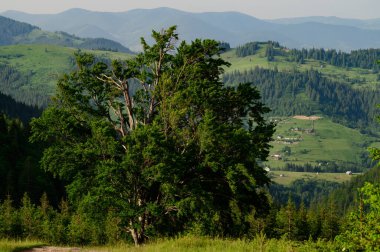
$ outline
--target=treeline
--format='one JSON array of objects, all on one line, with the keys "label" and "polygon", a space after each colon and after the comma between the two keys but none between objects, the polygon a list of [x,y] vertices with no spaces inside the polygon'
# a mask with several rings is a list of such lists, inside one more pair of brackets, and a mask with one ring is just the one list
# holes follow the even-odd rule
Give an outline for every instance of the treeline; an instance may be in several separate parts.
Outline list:
[{"label": "treeline", "polygon": [[334,50],[318,49],[304,49],[300,50],[294,49],[290,50],[287,54],[287,61],[297,62],[301,64],[305,63],[305,60],[312,59],[322,61],[332,65],[340,67],[349,68],[353,67],[355,68],[372,69],[376,71],[380,70],[377,62],[380,58],[380,49],[364,49],[352,51],[349,53]]},{"label": "treeline", "polygon": [[[52,244],[90,245],[110,244],[114,244],[121,241],[127,241],[131,242],[130,238],[126,236],[121,225],[121,219],[117,217],[112,207],[106,212],[98,213],[96,218],[92,215],[86,213],[79,208],[71,206],[67,201],[63,200],[60,203],[58,208],[54,208],[50,205],[47,195],[43,194],[38,204],[33,203],[26,193],[19,203],[14,201],[9,197],[0,203],[0,238],[18,239],[20,238],[37,239]],[[316,240],[320,238],[322,239],[333,240],[336,235],[340,232],[339,218],[333,205],[329,206],[317,207],[311,210],[307,209],[303,203],[298,208],[291,199],[285,206],[278,208],[273,208],[266,218],[255,218],[252,216],[247,216],[250,220],[251,227],[245,235],[246,238],[252,238],[261,232],[266,234],[267,238],[280,238],[285,236],[289,239],[302,241],[311,239]],[[20,206],[15,208],[16,203]]]},{"label": "treeline", "polygon": [[259,49],[263,46],[266,46],[265,56],[272,59],[277,53],[276,54],[276,49],[283,49],[283,47],[277,42],[271,41],[267,41],[269,42],[251,42],[237,47],[235,51],[236,55],[239,57],[244,57],[256,54]]},{"label": "treeline", "polygon": [[25,103],[16,102],[14,99],[7,95],[5,95],[0,92],[0,114],[4,114],[8,115],[13,118],[18,118],[24,123],[28,122],[31,118],[40,116],[42,112],[42,110],[34,106],[30,106],[23,104]]},{"label": "treeline", "polygon": [[372,168],[372,162],[367,162],[368,158],[368,155],[364,156],[362,155],[363,162],[360,164],[356,163],[344,162],[338,162],[321,160],[317,161],[319,165],[313,165],[309,163],[303,164],[286,163],[284,167],[279,170],[297,172],[324,172],[343,173],[347,171],[358,172],[362,172],[364,168]]},{"label": "treeline", "polygon": [[50,44],[84,49],[112,51],[116,52],[133,53],[132,51],[119,43],[109,39],[101,38],[82,38],[63,32],[41,32],[39,36],[34,35],[30,38],[29,33],[36,29],[40,30],[40,28],[32,25],[1,16],[0,17],[0,45],[23,44]]},{"label": "treeline", "polygon": [[339,67],[348,68],[356,68],[371,69],[378,72],[380,67],[377,62],[380,58],[380,49],[372,49],[374,48],[366,49],[354,50],[350,52],[344,52],[333,49],[314,48],[310,49],[288,49],[282,46],[277,42],[271,41],[266,42],[252,42],[236,47],[236,55],[239,57],[244,57],[255,54],[261,47],[265,46],[265,55],[268,61],[274,61],[276,56],[284,56],[287,61],[296,62],[300,64],[304,64],[306,60],[312,59],[316,60]]},{"label": "treeline", "polygon": [[247,56],[256,54],[257,50],[260,48],[260,44],[263,44],[259,42],[251,42],[237,47],[235,52],[238,57],[245,57]]},{"label": "treeline", "polygon": [[288,186],[281,185],[273,183],[269,188],[270,194],[275,204],[281,206],[286,205],[290,197],[298,208],[303,203],[308,208],[313,208],[317,205],[325,205],[329,202],[337,206],[339,215],[343,216],[358,203],[358,189],[364,186],[365,182],[370,182],[375,184],[380,182],[380,167],[375,167],[360,175],[350,175],[352,176],[350,181],[342,183],[332,182],[320,179],[299,179],[294,181]]},{"label": "treeline", "polygon": [[14,67],[4,63],[0,63],[0,92],[7,95],[11,96],[15,101],[31,106],[35,106],[39,108],[46,107],[49,102],[50,98],[46,95],[42,95],[41,92],[31,90],[31,89],[26,90],[22,88],[30,84],[30,79],[33,75],[33,72],[26,73],[22,73]]},{"label": "treeline", "polygon": [[[53,244],[88,245],[113,244],[122,241],[132,242],[130,237],[123,232],[122,220],[116,215],[115,209],[109,208],[106,212],[90,213],[84,211],[85,205],[75,206],[62,199],[57,207],[52,207],[46,194],[43,194],[38,203],[33,203],[26,193],[19,201],[15,201],[8,197],[0,203],[0,238],[7,238],[12,239],[19,238],[38,239]],[[251,227],[244,234],[247,239],[254,237],[258,234],[263,233],[269,238],[280,238],[286,236],[288,239],[302,241],[311,239],[315,240],[320,239],[333,240],[340,232],[340,217],[335,205],[331,202],[326,205],[314,205],[309,208],[302,202],[297,205],[290,197],[288,202],[281,206],[272,205],[268,214],[264,217],[256,218],[254,214],[246,216]],[[168,228],[167,233],[160,234],[170,238],[170,228],[163,223],[161,228]],[[202,235],[194,229],[191,234]],[[153,229],[148,235],[157,235]]]},{"label": "treeline", "polygon": [[299,114],[307,115],[318,114],[323,114],[331,118],[333,121],[341,123],[349,127],[362,129],[364,131],[372,127],[376,127],[375,119],[378,114],[376,106],[380,98],[380,91],[354,89],[348,85],[334,81],[324,77],[318,71],[312,70],[301,72],[296,71],[286,72],[280,72],[275,69],[273,70],[256,67],[257,68],[241,72],[237,71],[223,75],[223,81],[228,85],[234,85],[237,83],[251,83],[259,89],[264,103],[272,109],[272,115],[281,116],[287,116]]},{"label": "treeline", "polygon": [[276,206],[283,206],[287,204],[290,197],[298,208],[303,203],[308,209],[313,204],[317,204],[322,198],[326,198],[330,192],[339,188],[342,186],[340,183],[324,180],[307,178],[309,179],[298,179],[286,186],[274,183],[273,182],[269,188],[270,194]]},{"label": "treeline", "polygon": [[44,191],[49,192],[49,197],[57,204],[59,199],[62,195],[63,189],[59,182],[53,179],[51,175],[46,173],[39,168],[39,163],[42,153],[42,146],[29,143],[29,128],[22,123],[19,119],[11,119],[4,114],[0,114],[0,196],[0,200],[4,200],[9,195],[15,200],[20,200],[25,192],[28,192],[30,196],[34,201],[38,201],[39,198]]},{"label": "treeline", "polygon": [[116,218],[112,209],[105,213],[98,213],[98,219],[91,218],[79,209],[74,211],[72,206],[65,200],[61,200],[58,207],[52,207],[46,193],[42,194],[39,203],[34,203],[26,192],[20,201],[14,201],[10,196],[0,203],[0,237],[12,239],[38,239],[53,244],[74,244],[78,245],[95,244],[112,244],[127,238],[121,235],[120,219]]},{"label": "treeline", "polygon": [[[289,238],[297,240],[307,239],[309,237],[326,239],[330,240],[345,232],[348,226],[352,224],[349,220],[358,209],[360,215],[361,203],[363,208],[362,217],[364,221],[364,215],[369,212],[367,206],[363,206],[363,196],[360,190],[368,182],[376,186],[380,181],[380,168],[376,167],[361,175],[353,176],[351,180],[342,184],[323,180],[307,179],[300,179],[293,182],[288,186],[284,186],[276,184],[272,184],[269,189],[271,195],[273,199],[276,215],[276,226],[274,226],[275,232],[281,231],[276,235],[287,234]],[[362,223],[364,228],[368,223]]]},{"label": "treeline", "polygon": [[344,215],[350,210],[354,207],[358,206],[360,200],[359,196],[358,189],[359,188],[363,187],[366,182],[369,182],[375,184],[379,184],[380,180],[380,169],[378,166],[371,169],[367,172],[362,175],[353,176],[351,180],[342,184],[341,186],[336,189],[332,191],[327,195],[325,195],[323,201],[328,201],[328,200],[332,201],[336,205],[339,210],[339,214]]},{"label": "treeline", "polygon": [[119,43],[108,39],[102,38],[87,38],[89,39],[84,39],[86,40],[77,47],[82,49],[101,50],[106,51],[121,52],[128,53],[132,54],[133,52]]},{"label": "treeline", "polygon": [[[121,241],[127,241],[132,242],[131,238],[123,232],[122,220],[115,214],[115,209],[110,208],[104,212],[90,213],[85,211],[86,205],[70,205],[66,200],[62,200],[57,207],[52,207],[46,194],[43,194],[38,202],[32,202],[28,195],[24,194],[20,201],[14,201],[10,196],[0,202],[0,238],[25,238],[41,240],[53,244],[89,245],[114,244]],[[277,238],[286,237],[291,240],[299,241],[324,239],[331,240],[344,231],[344,216],[335,201],[326,197],[331,190],[338,188],[339,184],[325,181],[307,180],[300,180],[287,187],[272,185],[270,191],[274,201],[267,215],[256,218],[254,214],[246,216],[251,227],[244,234],[247,239],[254,237],[258,234],[263,233],[269,238]],[[162,223],[161,229],[168,228],[167,232],[160,234],[169,237],[174,234],[169,231],[170,227]],[[203,235],[196,230],[191,230],[191,234]],[[157,236],[153,229],[148,235]],[[281,201],[276,200],[280,197]],[[282,202],[285,197],[286,201]]]},{"label": "treeline", "polygon": [[30,25],[30,24],[20,22],[1,16],[0,17],[0,35],[1,33],[0,40],[0,45],[7,45],[12,43],[14,38],[14,37],[25,34],[29,33],[33,30],[35,29],[39,29],[38,27]]}]

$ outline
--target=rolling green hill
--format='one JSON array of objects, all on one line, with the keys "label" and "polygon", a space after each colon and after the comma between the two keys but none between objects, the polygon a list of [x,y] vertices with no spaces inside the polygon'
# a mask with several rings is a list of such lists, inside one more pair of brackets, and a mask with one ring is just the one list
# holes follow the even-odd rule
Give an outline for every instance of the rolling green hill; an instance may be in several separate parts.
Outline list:
[{"label": "rolling green hill", "polygon": [[[75,66],[74,54],[78,49],[54,45],[48,45],[30,44],[28,45],[22,45],[0,46],[0,92],[12,96],[16,101],[23,102],[30,105],[37,105],[40,107],[44,107],[48,101],[50,96],[54,94],[56,83],[59,77],[64,73],[70,72]],[[131,57],[131,55],[122,53],[106,51],[95,51],[91,50],[90,52],[94,54],[99,58],[106,60],[113,59],[125,59]]]},{"label": "rolling green hill", "polygon": [[82,49],[90,49],[122,52],[127,53],[131,53],[133,52],[119,43],[105,38],[80,38],[64,32],[51,32],[42,30],[38,27],[25,23],[20,22],[1,16],[0,17],[0,34],[3,34],[0,38],[0,45],[29,44],[43,44],[56,45],[79,48]]},{"label": "rolling green hill", "polygon": [[[237,57],[235,48],[221,55],[233,65],[227,70],[223,80],[229,85],[238,82],[251,82],[260,89],[264,101],[272,110],[271,116],[279,121],[271,155],[281,155],[281,161],[271,157],[266,165],[273,169],[281,169],[303,171],[312,171],[316,170],[334,172],[341,172],[347,170],[360,171],[371,166],[366,150],[368,146],[375,145],[375,138],[362,133],[368,132],[367,126],[376,124],[374,118],[376,114],[375,104],[380,101],[377,89],[377,74],[373,73],[371,69],[344,68],[324,63],[322,68],[318,67],[322,62],[315,60],[307,60],[302,64],[288,61],[286,55],[276,56],[269,62],[266,54],[268,43],[261,43],[257,51],[252,55],[244,57]],[[41,107],[46,106],[50,96],[54,94],[57,80],[64,73],[71,71],[75,67],[74,53],[79,49],[54,45],[29,44],[23,45],[0,46],[0,92],[12,96],[16,101]],[[97,57],[104,60],[115,59],[126,59],[134,55],[116,52],[91,50]],[[290,118],[295,115],[315,115],[321,115],[321,119],[315,121],[315,132],[310,134],[305,131],[312,128],[311,121]],[[345,80],[341,75],[352,76],[349,80]],[[262,70],[248,70],[257,66]],[[298,128],[302,130],[296,131],[291,129]],[[279,48],[285,52],[286,48]]]},{"label": "rolling green hill", "polygon": [[271,107],[273,116],[290,116],[299,114],[306,115],[321,114],[348,127],[375,132],[379,131],[379,126],[375,119],[379,112],[376,107],[380,100],[379,69],[376,59],[380,57],[380,50],[376,49],[360,50],[349,53],[344,53],[333,50],[328,51],[321,49],[299,50],[285,48],[274,42],[254,42],[231,50],[223,54],[223,58],[232,63],[231,67],[226,69],[223,79],[227,85],[234,85],[238,83],[247,82],[251,83],[259,89],[262,95],[264,103]]},{"label": "rolling green hill", "polygon": [[299,119],[291,117],[285,118],[273,118],[277,123],[276,131],[272,145],[271,153],[267,163],[265,165],[274,170],[288,170],[302,172],[339,172],[343,173],[348,170],[356,172],[362,171],[364,167],[369,168],[373,165],[368,155],[367,148],[372,144],[377,141],[377,138],[362,134],[358,130],[349,128],[333,122],[326,118],[320,118],[313,120],[309,120],[305,117],[297,117],[303,119]]},{"label": "rolling green hill", "polygon": [[[275,42],[253,42],[228,51],[221,56],[231,63],[231,67],[227,68],[223,78],[227,85],[233,85],[240,82],[250,82],[260,90],[264,103],[272,109],[271,115],[277,123],[276,131],[272,145],[271,156],[265,165],[273,170],[284,170],[302,172],[343,172],[350,170],[358,172],[373,166],[367,152],[367,148],[376,144],[376,135],[378,131],[378,123],[375,119],[379,112],[375,106],[380,102],[379,67],[375,62],[380,51],[375,49],[354,51],[349,54],[333,51],[326,51],[322,49],[300,50],[290,50],[281,46]],[[318,115],[322,117],[317,120],[304,120],[292,118],[296,115]]]},{"label": "rolling green hill", "polygon": [[237,49],[230,50],[222,55],[223,58],[231,63],[231,67],[226,69],[226,73],[232,73],[236,71],[243,72],[243,71],[252,69],[256,67],[288,72],[297,71],[305,72],[303,71],[315,70],[320,72],[323,76],[335,81],[343,82],[343,83],[351,85],[356,88],[362,88],[379,89],[379,77],[378,70],[375,71],[371,69],[365,69],[357,67],[338,67],[323,61],[324,60],[308,59],[301,63],[289,59],[290,57],[290,50],[282,47],[278,48],[275,48],[275,55],[273,56],[273,60],[269,61],[267,55],[268,43],[262,43],[258,42],[258,49],[253,54],[242,57],[237,56]]}]

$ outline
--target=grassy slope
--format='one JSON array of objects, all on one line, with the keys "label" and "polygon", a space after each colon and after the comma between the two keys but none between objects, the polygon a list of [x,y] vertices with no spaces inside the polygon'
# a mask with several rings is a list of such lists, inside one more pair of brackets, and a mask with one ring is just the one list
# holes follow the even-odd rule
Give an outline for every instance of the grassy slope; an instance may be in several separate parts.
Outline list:
[{"label": "grassy slope", "polygon": [[[365,148],[365,142],[370,142],[374,140],[361,134],[356,131],[334,123],[326,119],[323,119],[316,122],[315,127],[317,131],[317,135],[312,135],[297,133],[295,135],[304,139],[297,144],[288,145],[292,150],[291,156],[287,157],[289,162],[299,164],[310,163],[314,165],[317,164],[317,160],[325,160],[344,161],[356,163],[360,162],[360,154]],[[51,45],[16,45],[12,46],[0,46],[0,62],[5,62],[14,66],[20,71],[26,73],[32,72],[31,84],[23,88],[29,90],[33,89],[45,94],[50,95],[54,93],[57,80],[62,73],[69,72],[73,67],[73,55],[77,49]],[[233,64],[227,71],[232,71],[237,69],[244,70],[258,65],[262,67],[273,67],[277,66],[279,70],[285,70],[296,66],[295,63],[283,62],[277,56],[277,62],[268,62],[264,56],[265,48],[261,48],[256,55],[242,58],[236,57],[234,49],[222,55],[224,58]],[[291,127],[311,128],[311,122],[293,119],[289,119],[279,123],[277,127],[277,131],[275,136],[280,135],[292,137],[295,133],[287,131]],[[131,57],[131,55],[120,53],[100,51],[89,51],[99,56],[114,59],[120,58],[123,59]],[[322,70],[327,74],[333,73],[350,74],[360,74],[355,70],[351,70],[349,73],[344,69],[326,65]],[[269,167],[283,167],[286,162],[270,159],[268,163]],[[274,142],[271,154],[279,153],[285,144]],[[309,64],[297,66],[302,69],[308,69],[314,65]],[[373,74],[359,76],[356,78],[375,78]],[[308,151],[307,155],[300,152],[304,149]]]},{"label": "grassy slope", "polygon": [[25,240],[23,241],[18,241],[3,239],[1,240],[0,241],[0,252],[14,252],[23,251],[36,247],[42,246],[43,244],[42,242]]},{"label": "grassy slope", "polygon": [[[312,122],[289,118],[278,123],[275,139],[279,135],[289,138],[300,138],[303,140],[294,144],[286,144],[280,141],[273,141],[272,146],[271,155],[282,153],[281,150],[286,146],[290,146],[292,154],[287,157],[287,161],[281,160],[277,161],[271,157],[267,163],[268,167],[282,168],[286,162],[293,163],[301,165],[307,163],[314,165],[318,165],[318,161],[322,160],[340,162],[361,163],[360,155],[365,151],[368,146],[380,146],[374,143],[376,139],[361,134],[356,130],[348,128],[324,118],[315,122],[316,135],[314,135],[298,132],[293,132],[289,131],[291,127],[312,128]],[[377,76],[371,70],[355,68],[346,69],[323,63],[323,68],[320,61],[314,60],[306,60],[305,64],[299,64],[295,62],[287,62],[283,56],[276,56],[274,62],[268,62],[265,56],[266,45],[260,45],[261,48],[253,55],[242,57],[236,57],[235,48],[221,55],[223,58],[231,63],[231,67],[226,69],[226,73],[238,70],[243,71],[258,67],[273,69],[276,68],[280,71],[292,71],[296,69],[299,71],[305,71],[311,69],[316,69],[329,78],[341,82],[345,82],[357,88],[373,88],[378,85]],[[352,84],[354,82],[358,83]]]},{"label": "grassy slope", "polygon": [[[283,118],[278,120],[276,130],[274,137],[276,139],[272,143],[271,155],[280,154],[285,158],[282,160],[276,160],[271,156],[266,164],[270,167],[277,168],[283,167],[286,162],[298,164],[302,164],[309,163],[313,165],[318,165],[321,160],[340,162],[344,161],[354,163],[361,163],[360,156],[369,144],[377,140],[376,139],[359,133],[357,130],[348,128],[339,124],[331,122],[329,119],[324,118],[314,121],[315,134],[311,134],[300,131],[291,131],[292,128],[312,129],[312,121],[292,118]],[[292,153],[288,156],[284,156],[282,149],[286,146],[290,147]],[[299,139],[291,144],[285,138],[294,139]],[[282,136],[282,139],[278,139],[278,136]]]},{"label": "grassy slope", "polygon": [[333,182],[341,183],[349,181],[353,177],[357,175],[355,174],[351,175],[347,175],[344,173],[322,173],[300,172],[278,171],[271,171],[269,174],[270,178],[271,176],[272,181],[278,184],[287,186],[289,185],[296,180],[301,179],[302,179],[325,180]]},{"label": "grassy slope", "polygon": [[172,239],[163,239],[137,248],[130,245],[124,245],[122,244],[114,246],[89,248],[84,248],[83,251],[116,252],[132,251],[135,252],[146,252],[153,251],[151,252],[170,251],[186,252],[195,251],[204,252],[229,251],[233,252],[242,251],[279,251],[277,252],[286,251],[303,251],[307,252],[316,251],[321,251],[322,247],[326,251],[332,251],[338,248],[334,243],[321,241],[313,242],[300,242],[288,241],[284,239],[268,239],[263,235],[258,235],[252,240],[228,239],[188,236]]},{"label": "grassy slope", "polygon": [[312,68],[321,72],[327,77],[332,79],[341,81],[344,80],[349,83],[348,79],[360,81],[361,82],[353,85],[358,88],[373,88],[378,84],[377,79],[377,74],[373,74],[371,70],[356,68],[345,69],[327,64],[323,64],[321,69],[321,62],[314,60],[306,60],[305,64],[299,64],[295,62],[289,62],[285,60],[285,57],[281,56],[275,56],[275,62],[268,62],[265,56],[265,45],[261,45],[261,48],[255,53],[257,54],[244,57],[236,57],[235,48],[221,55],[223,58],[233,64],[226,71],[226,73],[238,70],[241,71],[248,70],[256,67],[256,66],[264,68],[274,69],[276,66],[279,71],[291,71],[295,69],[303,72]]},{"label": "grassy slope", "polygon": [[[137,252],[146,252],[150,251],[154,252],[167,251],[190,251],[206,252],[211,251],[229,251],[233,252],[240,251],[296,251],[303,251],[307,252],[316,251],[321,251],[322,247],[326,251],[336,250],[338,248],[336,244],[330,242],[320,241],[314,242],[310,241],[300,242],[290,241],[283,239],[268,239],[263,235],[258,235],[252,240],[228,239],[188,236],[172,239],[161,239],[139,247],[135,247],[130,244],[120,244],[111,246],[111,245],[103,247],[83,247],[67,248],[54,247],[54,251],[77,251],[88,252],[92,251],[101,252],[122,252],[126,251]],[[24,251],[26,249],[40,246],[43,244],[36,242],[0,240],[0,252]]]},{"label": "grassy slope", "polygon": [[[22,87],[26,89],[33,89],[47,95],[52,95],[55,90],[55,86],[58,79],[62,74],[71,71],[73,67],[73,60],[74,54],[78,49],[52,45],[13,45],[11,46],[0,46],[0,62],[7,63],[17,68],[21,73],[33,73],[30,86]],[[84,51],[89,52],[101,57],[116,59],[125,59],[131,57],[130,55],[122,53],[103,51],[91,51],[81,50]]]}]

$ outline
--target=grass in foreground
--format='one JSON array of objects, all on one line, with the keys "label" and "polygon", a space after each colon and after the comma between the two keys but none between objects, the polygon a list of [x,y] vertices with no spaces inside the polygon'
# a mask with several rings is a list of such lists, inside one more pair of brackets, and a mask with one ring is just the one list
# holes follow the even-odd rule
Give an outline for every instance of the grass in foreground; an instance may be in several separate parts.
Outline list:
[{"label": "grass in foreground", "polygon": [[[136,252],[158,252],[162,251],[191,252],[195,251],[210,252],[218,251],[235,252],[241,251],[282,252],[288,251],[301,252],[328,251],[337,251],[337,245],[331,242],[319,241],[315,242],[311,241],[299,242],[289,241],[285,239],[267,239],[265,235],[257,235],[253,240],[227,239],[190,236],[185,236],[180,238],[166,239],[161,239],[139,247],[136,247],[131,244],[119,243],[121,244],[98,247],[82,247],[78,251],[88,252],[123,252],[127,251]],[[44,245],[40,242],[34,241],[22,241],[0,240],[0,252],[18,252]],[[79,247],[75,247],[75,251],[77,251]],[[71,251],[67,247],[65,251]],[[60,249],[56,247],[53,249]]]},{"label": "grass in foreground", "polygon": [[45,245],[42,242],[25,240],[23,241],[18,241],[5,239],[1,239],[3,240],[0,240],[0,252],[18,252],[33,248],[41,246]]},{"label": "grass in foreground", "polygon": [[304,242],[298,242],[288,241],[284,239],[268,239],[263,235],[258,235],[252,241],[236,239],[218,239],[203,237],[187,236],[179,238],[159,240],[137,248],[130,245],[121,244],[110,247],[102,247],[86,248],[82,251],[117,252],[131,251],[134,252],[145,252],[174,251],[179,252],[196,251],[209,252],[224,251],[228,252],[247,251],[260,251],[264,252],[274,251],[278,252],[293,251],[305,252],[314,251],[332,251],[336,250],[336,246],[332,243],[319,241],[315,242],[308,241]]}]

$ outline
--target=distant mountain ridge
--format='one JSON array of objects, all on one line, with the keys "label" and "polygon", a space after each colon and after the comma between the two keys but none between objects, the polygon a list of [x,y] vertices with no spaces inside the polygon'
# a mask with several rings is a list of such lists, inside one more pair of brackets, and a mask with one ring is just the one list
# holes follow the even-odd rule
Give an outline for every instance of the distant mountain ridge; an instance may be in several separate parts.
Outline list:
[{"label": "distant mountain ridge", "polygon": [[35,25],[49,31],[62,31],[82,37],[101,37],[114,40],[133,50],[138,50],[140,46],[140,37],[149,38],[152,29],[159,30],[174,25],[178,25],[178,30],[181,39],[190,40],[197,38],[210,38],[228,42],[234,47],[252,41],[266,41],[270,40],[277,41],[290,48],[322,48],[332,48],[347,51],[364,48],[380,48],[380,32],[375,29],[380,29],[380,19],[368,20],[342,19],[331,17],[311,17],[291,19],[267,20],[261,20],[251,16],[237,12],[216,12],[194,13],[163,7],[154,9],[137,9],[124,12],[95,12],[82,9],[72,9],[56,14],[31,14],[14,11],[8,11],[1,14],[4,16]]},{"label": "distant mountain ridge", "polygon": [[38,27],[30,25],[30,24],[23,23],[13,20],[12,19],[0,16],[0,31],[1,35],[0,40],[0,45],[7,45],[12,43],[15,37],[20,36],[27,34],[36,29],[38,29]]},{"label": "distant mountain ridge", "polygon": [[80,38],[64,32],[49,32],[42,30],[38,27],[27,23],[14,20],[6,17],[0,16],[0,45],[27,44],[46,44],[73,47],[83,49],[94,49],[101,50],[116,51],[128,53],[132,53],[132,51],[119,43],[106,38]]},{"label": "distant mountain ridge", "polygon": [[299,24],[309,22],[315,22],[324,24],[339,25],[350,26],[358,28],[365,29],[380,30],[380,18],[376,19],[371,19],[363,20],[357,19],[341,18],[333,16],[312,16],[308,17],[286,18],[275,19],[266,21],[278,24]]}]

